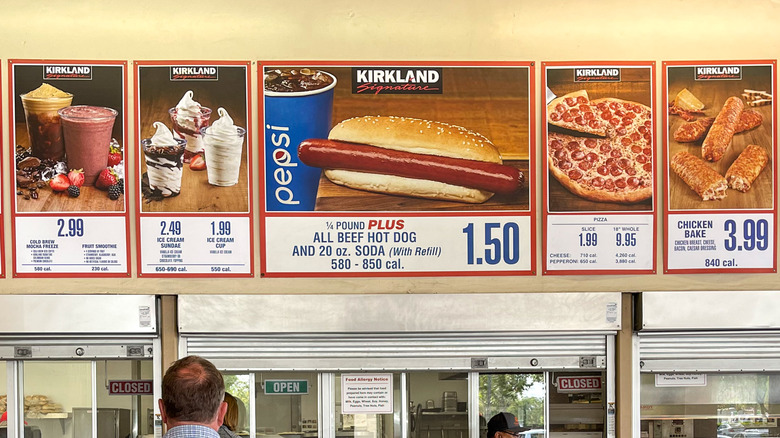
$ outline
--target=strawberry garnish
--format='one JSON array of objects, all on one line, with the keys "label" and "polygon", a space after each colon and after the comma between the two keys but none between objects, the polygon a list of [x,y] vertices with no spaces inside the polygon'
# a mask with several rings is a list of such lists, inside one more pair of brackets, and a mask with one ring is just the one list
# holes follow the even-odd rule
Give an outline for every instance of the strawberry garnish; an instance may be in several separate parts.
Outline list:
[{"label": "strawberry garnish", "polygon": [[205,170],[206,168],[206,164],[205,160],[202,155],[198,154],[198,155],[194,156],[192,160],[189,165],[191,170],[198,171]]},{"label": "strawberry garnish", "polygon": [[95,187],[102,190],[107,190],[111,186],[117,183],[118,179],[116,174],[113,169],[107,168],[102,170],[97,179],[95,183]]},{"label": "strawberry garnish", "polygon": [[67,176],[63,174],[58,174],[49,181],[50,188],[56,192],[61,192],[66,191],[71,184]]},{"label": "strawberry garnish", "polygon": [[108,161],[107,166],[112,167],[122,162],[123,158],[121,149],[111,145],[108,157]]},{"label": "strawberry garnish", "polygon": [[84,176],[83,169],[71,169],[67,176],[68,180],[69,180],[71,185],[78,187],[82,186],[84,182]]}]

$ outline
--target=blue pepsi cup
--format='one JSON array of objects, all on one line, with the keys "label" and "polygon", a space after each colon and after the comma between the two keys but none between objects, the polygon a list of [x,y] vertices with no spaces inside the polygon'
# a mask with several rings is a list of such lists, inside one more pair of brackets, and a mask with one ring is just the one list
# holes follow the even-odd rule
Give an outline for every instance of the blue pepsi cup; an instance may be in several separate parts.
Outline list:
[{"label": "blue pepsi cup", "polygon": [[[336,84],[336,78],[329,73],[305,68],[303,69],[268,69],[264,72],[265,188],[266,211],[314,211],[321,172],[320,168],[307,166],[299,160],[297,150],[300,143],[304,140],[314,138],[327,138],[331,127],[334,88]],[[312,76],[320,78],[324,84],[320,84],[315,80],[311,80]],[[278,76],[286,74],[288,78],[282,82]]]}]

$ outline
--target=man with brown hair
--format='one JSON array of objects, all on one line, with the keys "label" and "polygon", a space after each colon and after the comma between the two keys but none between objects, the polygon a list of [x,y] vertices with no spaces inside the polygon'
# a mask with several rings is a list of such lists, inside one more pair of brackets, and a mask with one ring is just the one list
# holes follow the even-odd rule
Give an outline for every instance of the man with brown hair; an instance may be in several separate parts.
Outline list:
[{"label": "man with brown hair", "polygon": [[198,356],[188,356],[173,363],[164,374],[162,385],[162,398],[158,402],[163,421],[169,429],[163,438],[219,438],[217,431],[222,423],[227,409],[227,404],[223,402],[224,396],[224,382],[221,374],[212,363]]}]

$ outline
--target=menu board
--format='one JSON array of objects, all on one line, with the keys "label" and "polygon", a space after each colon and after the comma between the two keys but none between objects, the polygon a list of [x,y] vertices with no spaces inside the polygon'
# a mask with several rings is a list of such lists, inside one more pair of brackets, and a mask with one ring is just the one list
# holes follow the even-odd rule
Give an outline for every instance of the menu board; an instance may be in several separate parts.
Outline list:
[{"label": "menu board", "polygon": [[777,267],[776,226],[777,205],[776,132],[776,110],[773,100],[773,93],[776,82],[776,61],[681,61],[664,63],[663,84],[664,107],[670,109],[664,114],[665,172],[665,242],[664,273],[775,272]]},{"label": "menu board", "polygon": [[251,166],[252,146],[249,62],[151,61],[136,63],[136,97],[137,179],[139,276],[152,277],[187,276],[251,276],[253,272]]},{"label": "menu board", "polygon": [[355,63],[259,62],[259,83],[263,84],[260,119],[264,128],[261,233],[261,272],[267,276],[346,276],[529,275],[534,273],[534,199],[533,97],[534,69],[532,63]]},{"label": "menu board", "polygon": [[634,274],[651,273],[655,271],[656,211],[655,203],[654,90],[655,64],[651,62],[574,64],[574,63],[543,63],[543,84],[546,88],[546,104],[543,108],[544,125],[542,150],[547,159],[543,181],[544,206],[543,221],[543,236],[544,274]]},{"label": "menu board", "polygon": [[14,276],[130,276],[129,257],[128,208],[124,193],[126,146],[126,112],[127,66],[125,61],[83,61],[9,60],[9,125],[14,146],[10,151],[15,185],[12,215],[14,262]]}]

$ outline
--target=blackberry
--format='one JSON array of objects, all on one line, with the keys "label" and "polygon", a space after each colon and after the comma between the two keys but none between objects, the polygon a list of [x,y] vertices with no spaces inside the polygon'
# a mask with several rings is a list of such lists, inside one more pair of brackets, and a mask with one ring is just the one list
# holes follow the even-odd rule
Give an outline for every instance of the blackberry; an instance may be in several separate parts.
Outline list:
[{"label": "blackberry", "polygon": [[80,189],[79,187],[74,185],[70,185],[67,190],[70,197],[79,197],[80,193]]},{"label": "blackberry", "polygon": [[118,186],[121,193],[124,194],[125,190],[124,181],[124,179],[120,179],[117,183]]},{"label": "blackberry", "polygon": [[121,196],[122,192],[121,188],[118,183],[113,185],[109,186],[108,191],[108,195],[111,200],[116,200]]}]

